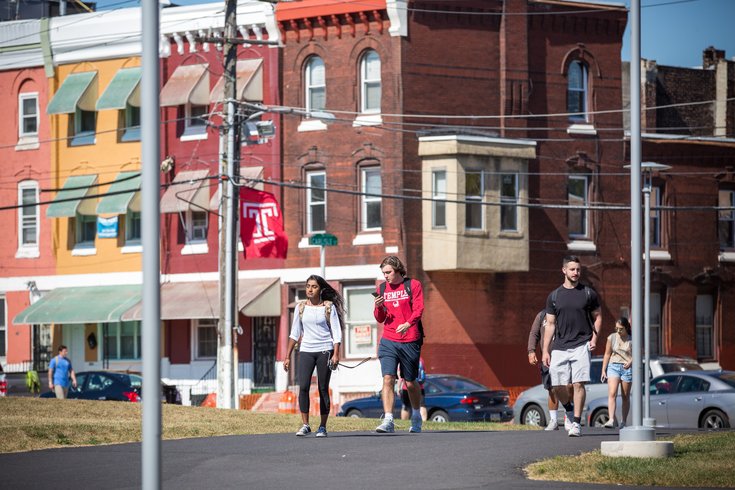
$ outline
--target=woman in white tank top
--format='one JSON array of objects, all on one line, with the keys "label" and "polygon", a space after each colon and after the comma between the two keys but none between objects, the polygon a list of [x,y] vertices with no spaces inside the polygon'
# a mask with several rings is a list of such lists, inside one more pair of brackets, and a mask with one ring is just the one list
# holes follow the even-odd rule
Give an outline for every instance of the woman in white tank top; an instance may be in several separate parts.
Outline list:
[{"label": "woman in white tank top", "polygon": [[616,331],[608,336],[602,367],[601,382],[608,382],[608,409],[609,419],[603,426],[611,429],[616,427],[616,402],[618,387],[620,387],[622,402],[622,417],[619,428],[624,428],[630,408],[630,394],[632,382],[632,360],[631,327],[627,318],[620,318],[616,323],[615,327]]}]

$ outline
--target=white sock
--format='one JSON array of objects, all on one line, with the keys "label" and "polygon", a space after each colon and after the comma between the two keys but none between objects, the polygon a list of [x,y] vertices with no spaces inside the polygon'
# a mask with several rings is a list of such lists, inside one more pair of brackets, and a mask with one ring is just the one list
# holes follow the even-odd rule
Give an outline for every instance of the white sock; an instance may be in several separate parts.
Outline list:
[{"label": "white sock", "polygon": [[558,420],[558,413],[556,409],[549,411],[549,415],[550,421],[555,422],[559,421]]},{"label": "white sock", "polygon": [[393,419],[393,414],[391,413],[385,413],[384,418],[387,421],[392,421]]},{"label": "white sock", "polygon": [[420,409],[412,409],[412,418],[421,418],[421,416]]}]

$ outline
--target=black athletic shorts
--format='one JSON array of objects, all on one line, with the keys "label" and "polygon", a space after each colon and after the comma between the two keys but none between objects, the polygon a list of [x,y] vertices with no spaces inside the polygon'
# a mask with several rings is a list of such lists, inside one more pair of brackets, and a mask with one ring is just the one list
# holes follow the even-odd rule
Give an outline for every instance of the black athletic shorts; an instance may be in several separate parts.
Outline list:
[{"label": "black athletic shorts", "polygon": [[550,391],[552,387],[551,378],[549,368],[542,363],[540,363],[540,369],[541,379],[542,383],[547,391]]}]

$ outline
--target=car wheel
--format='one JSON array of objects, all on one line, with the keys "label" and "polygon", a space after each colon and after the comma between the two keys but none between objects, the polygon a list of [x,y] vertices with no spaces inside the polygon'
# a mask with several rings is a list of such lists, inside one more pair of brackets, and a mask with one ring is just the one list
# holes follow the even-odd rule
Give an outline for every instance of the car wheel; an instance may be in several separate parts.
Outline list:
[{"label": "car wheel", "polygon": [[436,410],[430,414],[429,419],[430,421],[444,423],[449,421],[449,419],[448,415],[445,411],[441,410]]},{"label": "car wheel", "polygon": [[717,409],[710,409],[701,417],[700,424],[700,428],[705,429],[717,430],[718,429],[729,428],[730,426],[728,418],[726,414],[721,411]]},{"label": "car wheel", "polygon": [[591,419],[590,425],[593,427],[602,427],[608,422],[609,418],[608,408],[601,408],[594,413]]},{"label": "car wheel", "polygon": [[356,409],[351,409],[347,412],[346,416],[348,417],[355,418],[362,418],[363,416],[362,412],[360,410]]},{"label": "car wheel", "polygon": [[521,424],[527,425],[544,426],[546,425],[546,420],[545,415],[543,411],[537,404],[532,404],[524,408],[521,419]]}]

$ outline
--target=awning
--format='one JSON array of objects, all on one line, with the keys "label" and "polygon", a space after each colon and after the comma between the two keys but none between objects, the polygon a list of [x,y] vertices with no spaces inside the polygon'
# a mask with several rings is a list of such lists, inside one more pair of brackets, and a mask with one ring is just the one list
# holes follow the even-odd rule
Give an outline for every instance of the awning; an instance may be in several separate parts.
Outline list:
[{"label": "awning", "polygon": [[[249,60],[238,60],[236,64],[236,81],[237,99],[258,102],[262,102],[263,98],[263,78],[262,73],[263,59],[251,59]],[[219,80],[211,92],[210,97],[210,102],[215,103],[225,100],[224,93],[225,80],[223,75]]]},{"label": "awning", "polygon": [[[257,179],[259,180],[263,178],[263,166],[256,166],[254,167],[240,167],[240,178],[242,184],[242,179]],[[219,209],[220,197],[219,188],[218,188],[210,201],[209,208],[210,210],[215,211]],[[246,184],[246,185],[255,189],[262,190],[263,186],[262,182],[254,182]]]},{"label": "awning", "polygon": [[[166,283],[161,286],[161,320],[181,320],[211,318],[219,318],[219,286],[217,281],[204,281],[202,282],[174,283]],[[257,279],[238,279],[238,309],[245,315],[250,317],[271,316],[281,316],[280,282],[279,278],[259,278]],[[138,303],[122,315],[122,321],[137,320],[142,319],[142,303]]]},{"label": "awning", "polygon": [[47,114],[63,114],[74,113],[78,107],[83,110],[90,111],[95,111],[97,96],[97,84],[95,80],[97,73],[96,71],[88,72],[76,73],[68,75],[50,102],[47,107]]},{"label": "awning", "polygon": [[160,202],[160,213],[176,213],[186,211],[190,209],[194,211],[207,211],[209,204],[209,199],[208,184],[202,190],[202,186],[208,174],[208,170],[178,172],[173,181],[164,194]]},{"label": "awning", "polygon": [[97,175],[91,174],[89,175],[70,176],[65,182],[63,186],[47,209],[47,217],[71,217],[75,216],[77,212],[87,215],[94,215],[96,212],[96,199],[83,199],[90,191],[90,186],[94,184],[97,179]]},{"label": "awning", "polygon": [[194,65],[186,65],[177,67],[161,91],[160,96],[160,106],[175,106],[188,104],[201,105],[209,105],[209,78],[208,65],[204,64],[198,64]]},{"label": "awning", "polygon": [[136,107],[140,107],[140,83],[142,71],[140,67],[120,69],[114,77],[100,98],[97,102],[96,107],[97,111],[109,109],[125,109],[128,104]]},{"label": "awning", "polygon": [[116,285],[107,286],[58,288],[46,294],[40,299],[17,315],[13,321],[17,324],[75,324],[117,322],[124,312],[140,301],[141,293],[141,285]]},{"label": "awning", "polygon": [[140,200],[141,175],[140,172],[122,172],[118,174],[108,190],[108,194],[102,197],[97,207],[96,211],[98,215],[104,215],[108,214],[115,215],[126,214],[128,210],[141,211]]}]

